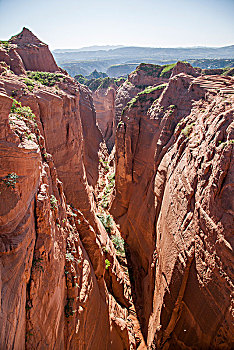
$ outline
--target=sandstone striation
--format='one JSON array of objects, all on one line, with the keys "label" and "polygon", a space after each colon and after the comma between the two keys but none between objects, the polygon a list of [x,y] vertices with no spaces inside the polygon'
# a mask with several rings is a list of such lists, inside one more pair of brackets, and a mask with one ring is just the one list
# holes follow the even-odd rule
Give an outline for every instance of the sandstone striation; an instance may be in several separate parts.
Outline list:
[{"label": "sandstone striation", "polygon": [[[1,123],[0,128],[1,156],[0,179],[1,194],[0,201],[1,218],[0,283],[2,310],[0,320],[1,326],[0,347],[4,349],[115,349],[117,343],[119,349],[135,349],[135,340],[128,314],[129,306],[125,274],[117,261],[115,248],[103,226],[96,215],[94,187],[98,179],[98,152],[103,140],[97,125],[95,112],[90,91],[63,73],[28,75],[22,70],[17,75],[9,69],[10,58],[9,51],[2,49],[6,59],[1,65],[0,96]],[[44,61],[44,53],[48,48],[43,46],[28,30],[24,29],[23,34],[15,37],[10,44],[22,47],[18,54],[27,69],[46,70],[46,66],[39,65]],[[30,62],[31,46],[39,46],[35,58]],[[107,245],[111,264],[106,267],[104,249]]]},{"label": "sandstone striation", "polygon": [[177,64],[167,86],[158,99],[152,103],[148,94],[138,95],[125,109],[117,130],[116,139],[116,195],[111,211],[119,224],[128,245],[128,263],[132,276],[132,287],[135,298],[134,302],[145,340],[150,349],[211,349],[232,348],[233,332],[231,317],[231,299],[233,274],[231,266],[233,247],[233,220],[232,186],[233,176],[233,107],[234,79],[230,77],[207,76],[195,78],[191,75],[180,73],[181,64]]},{"label": "sandstone striation", "polygon": [[22,32],[0,46],[0,291],[1,298],[0,331],[0,348],[5,350],[34,349],[125,350],[142,349],[232,349],[234,332],[232,323],[233,261],[233,193],[234,77],[210,75],[183,62],[165,66],[140,64],[122,85],[98,89],[92,94],[88,88],[69,76],[57,66],[47,46],[25,27]]},{"label": "sandstone striation", "polygon": [[15,36],[10,39],[10,43],[16,45],[16,51],[19,55],[23,61],[25,69],[31,71],[39,71],[54,72],[60,70],[57,65],[47,45],[40,41],[31,31],[26,28],[23,28],[22,32]]},{"label": "sandstone striation", "polygon": [[74,77],[79,83],[83,84],[89,88],[92,92],[93,101],[96,113],[96,120],[99,128],[101,132],[110,153],[114,145],[115,133],[115,97],[117,88],[123,83],[125,79],[118,79],[110,78],[104,73],[95,71],[93,73],[85,77],[81,75],[78,75]]},{"label": "sandstone striation", "polygon": [[156,86],[161,85],[168,82],[168,79],[172,73],[172,69],[175,65],[165,66],[158,66],[153,64],[149,64],[141,63],[136,69],[136,70],[129,74],[128,79],[121,85],[117,91],[116,96],[115,104],[116,114],[115,119],[116,117],[116,125],[118,124],[121,118],[122,111],[126,106],[129,101],[135,96],[146,88],[150,86]]},{"label": "sandstone striation", "polygon": [[98,125],[102,133],[104,139],[109,150],[111,151],[114,145],[115,131],[115,104],[116,86],[112,87],[112,86],[106,89],[98,89],[92,93],[94,103],[96,112],[96,117]]}]

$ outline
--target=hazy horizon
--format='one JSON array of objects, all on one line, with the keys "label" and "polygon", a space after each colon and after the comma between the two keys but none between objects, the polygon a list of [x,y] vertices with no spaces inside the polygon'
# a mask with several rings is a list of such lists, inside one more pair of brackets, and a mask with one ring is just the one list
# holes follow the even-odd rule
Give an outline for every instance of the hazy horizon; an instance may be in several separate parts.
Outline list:
[{"label": "hazy horizon", "polygon": [[43,0],[39,3],[26,0],[19,2],[15,0],[0,0],[0,39],[7,40],[21,31],[24,26],[30,29],[39,39],[48,44],[51,50],[60,49],[78,49],[93,46],[127,46],[160,48],[193,47],[222,47],[234,44],[234,23],[233,19],[234,7],[234,0],[197,0],[193,1],[183,0],[167,0],[163,2],[158,0],[147,0],[143,2],[139,0],[120,0],[116,2],[104,0],[95,1],[91,0],[82,1],[70,0],[66,2],[59,0]]},{"label": "hazy horizon", "polygon": [[[175,49],[184,48],[219,48],[231,46],[234,46],[234,42],[233,44],[220,46],[186,46],[168,47],[163,47],[143,46],[137,45],[139,46],[121,45],[115,45],[114,44],[112,49],[111,47],[110,50],[117,48],[115,47],[114,46],[118,46],[118,48],[134,47],[145,48],[162,48],[160,49],[177,48]],[[113,45],[101,45],[101,44],[99,45],[93,45],[81,47],[73,48],[63,48],[61,47],[53,49],[53,51],[62,50],[79,50],[87,48],[88,49],[96,46],[97,47],[111,46]],[[99,50],[103,50],[105,49],[101,49]],[[107,49],[105,50],[109,50],[109,49]]]}]

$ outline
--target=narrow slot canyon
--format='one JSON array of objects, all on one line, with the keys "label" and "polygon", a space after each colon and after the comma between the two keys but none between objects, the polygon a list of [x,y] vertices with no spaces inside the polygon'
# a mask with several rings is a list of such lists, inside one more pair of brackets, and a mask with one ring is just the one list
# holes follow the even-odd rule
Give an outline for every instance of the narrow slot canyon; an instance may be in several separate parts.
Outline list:
[{"label": "narrow slot canyon", "polygon": [[166,350],[232,349],[234,332],[232,315],[233,269],[233,194],[234,78],[230,75],[214,74],[181,61],[168,65],[141,63],[125,78],[92,78],[87,86],[58,66],[48,47],[25,27],[21,33],[10,38],[8,46],[0,45],[0,284],[1,305],[0,326],[0,349],[109,350],[159,349]]}]

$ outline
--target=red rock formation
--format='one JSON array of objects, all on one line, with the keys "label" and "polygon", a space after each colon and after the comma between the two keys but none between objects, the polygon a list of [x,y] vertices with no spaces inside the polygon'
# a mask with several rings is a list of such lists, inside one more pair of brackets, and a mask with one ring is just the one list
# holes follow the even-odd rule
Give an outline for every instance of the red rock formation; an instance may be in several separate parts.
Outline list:
[{"label": "red rock formation", "polygon": [[88,88],[82,85],[79,85],[80,98],[79,100],[80,114],[84,140],[84,160],[86,169],[86,173],[89,184],[95,186],[97,182],[98,176],[98,168],[99,162],[98,155],[98,151],[100,144],[103,140],[103,138],[99,129],[96,125],[97,123],[97,119],[95,111],[94,104],[92,97]]},{"label": "red rock formation", "polygon": [[158,85],[168,81],[168,77],[170,77],[171,73],[171,69],[169,70],[169,74],[163,74],[163,70],[164,66],[160,66],[158,65],[141,63],[128,77],[128,81],[132,83],[134,85],[142,89],[142,85],[144,87],[152,85]]},{"label": "red rock formation", "polygon": [[99,89],[93,92],[92,94],[96,112],[96,116],[98,125],[102,133],[104,139],[109,150],[113,148],[114,144],[115,130],[115,93],[116,89],[114,87],[110,87],[107,89]]},{"label": "red rock formation", "polygon": [[120,120],[122,111],[129,101],[138,93],[142,91],[149,86],[156,86],[168,81],[168,79],[160,75],[164,67],[151,64],[140,64],[135,71],[128,76],[128,80],[119,86],[119,83],[115,84],[114,83],[108,88],[100,88],[93,92],[93,99],[96,111],[97,122],[109,151],[111,151],[114,145],[115,134],[117,125]]},{"label": "red rock formation", "polygon": [[21,58],[17,52],[15,46],[10,44],[9,47],[9,49],[4,49],[4,48],[0,46],[0,60],[1,64],[3,62],[16,74],[24,74],[26,73],[25,68],[23,62]]},{"label": "red rock formation", "polygon": [[[48,87],[25,75],[25,69],[46,70],[57,71],[46,46],[25,28],[22,33],[11,40],[8,48],[1,48],[0,81],[0,289],[1,296],[0,349],[114,349],[118,350],[135,349],[231,349],[233,329],[231,323],[232,261],[233,205],[231,201],[233,176],[233,108],[234,79],[230,77],[200,76],[188,64],[178,63],[174,68],[141,64],[117,92],[117,113],[125,106],[116,137],[116,188],[109,192],[108,172],[111,167],[111,180],[114,180],[113,154],[105,161],[108,156],[100,131],[97,126],[95,111],[90,91],[65,74],[54,75],[54,86]],[[115,223],[109,234],[96,215],[100,201],[97,191],[104,180],[110,203],[116,191],[112,212],[119,224],[125,241],[126,252],[120,257],[112,236],[113,232],[121,236]],[[21,105],[9,98],[14,97]]]},{"label": "red rock formation", "polygon": [[173,69],[170,77],[172,77],[181,73],[184,73],[192,76],[197,77],[200,75],[201,75],[201,69],[199,68],[193,68],[189,63],[185,62],[180,62],[179,60]]},{"label": "red rock formation", "polygon": [[14,36],[10,39],[9,43],[16,45],[15,50],[18,53],[22,60],[26,70],[35,71],[55,72],[60,70],[55,62],[54,58],[49,50],[47,45],[40,41],[31,31],[26,28],[23,28],[22,32]]},{"label": "red rock formation", "polygon": [[[131,321],[127,319],[128,300],[126,295],[126,283],[123,272],[116,258],[114,247],[102,225],[95,215],[94,187],[98,174],[98,152],[102,137],[96,125],[96,118],[90,92],[66,75],[56,81],[56,86],[48,87],[34,81],[32,90],[25,83],[27,76],[18,76],[7,70],[5,64],[1,64],[0,101],[1,120],[0,125],[1,158],[0,177],[1,196],[0,201],[1,221],[0,248],[0,284],[2,311],[0,321],[1,325],[0,348],[7,349],[35,348],[72,349],[113,349],[117,343],[120,349],[134,348],[135,340],[131,330]],[[112,265],[106,269],[104,250],[105,246],[109,247],[108,257]],[[8,96],[14,96],[25,108],[18,105],[11,111],[12,100]],[[83,214],[76,208],[73,212],[66,203],[66,198],[70,204],[82,210]],[[34,62],[42,62],[42,58],[39,50]],[[26,48],[22,54],[26,63],[28,53]],[[32,45],[37,44],[37,40],[32,39]],[[34,116],[30,110],[25,106],[31,106]],[[31,45],[24,40],[24,45]],[[10,58],[6,51],[8,63]]]},{"label": "red rock formation", "polygon": [[[142,63],[137,67],[135,71],[129,74],[128,78],[119,88],[116,93],[115,105],[116,113],[115,117],[116,119],[116,125],[120,122],[121,116],[122,111],[126,106],[129,101],[140,92],[144,90],[147,86],[155,86],[163,84],[168,82],[168,74],[162,74],[163,66],[159,66],[152,64],[146,64]],[[171,69],[169,75],[169,77],[171,73]]]},{"label": "red rock formation", "polygon": [[170,79],[168,87],[163,91],[159,99],[152,104],[148,98],[142,99],[138,97],[131,107],[125,109],[117,131],[116,156],[116,196],[111,210],[120,225],[128,246],[128,262],[132,276],[132,286],[135,305],[145,339],[150,349],[185,349],[232,348],[231,297],[233,273],[230,268],[232,259],[232,217],[233,145],[233,106],[234,78],[211,76],[195,78],[182,73]]}]

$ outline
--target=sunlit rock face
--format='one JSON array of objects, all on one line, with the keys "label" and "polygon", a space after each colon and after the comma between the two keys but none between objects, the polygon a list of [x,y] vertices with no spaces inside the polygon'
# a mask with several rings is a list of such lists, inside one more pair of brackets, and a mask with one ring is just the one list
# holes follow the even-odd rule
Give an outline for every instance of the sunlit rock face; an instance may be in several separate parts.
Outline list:
[{"label": "sunlit rock face", "polygon": [[[1,46],[0,83],[0,142],[1,146],[0,187],[0,287],[2,312],[0,318],[0,349],[7,349],[106,349],[115,349],[117,343],[119,349],[135,349],[135,340],[127,310],[129,303],[125,275],[116,257],[116,251],[107,233],[97,217],[94,190],[98,179],[99,153],[103,139],[100,131],[96,124],[96,115],[90,91],[63,72],[56,66],[46,45],[41,43],[30,31],[24,29],[22,33],[12,39],[7,49]],[[39,73],[26,74],[26,70],[35,70]],[[111,261],[107,270],[105,260]],[[16,55],[12,60],[12,49]]]},{"label": "sunlit rock face", "polygon": [[10,39],[10,43],[17,46],[15,50],[21,58],[23,62],[24,68],[28,71],[37,71],[54,72],[60,70],[55,62],[54,58],[49,50],[48,46],[38,39],[31,31],[26,28],[23,28],[22,32],[15,36]]},{"label": "sunlit rock face", "polygon": [[158,95],[156,90],[136,96],[126,107],[116,132],[116,195],[111,211],[119,224],[128,245],[129,261],[136,308],[145,339],[150,349],[201,349],[216,348],[221,349],[224,344],[227,349],[232,348],[231,297],[233,273],[231,267],[233,247],[232,233],[233,207],[233,135],[234,131],[233,116],[233,105],[234,79],[230,77],[208,76],[201,76],[186,66],[186,74],[181,72],[181,63],[174,68],[166,87]]},{"label": "sunlit rock face", "polygon": [[[233,349],[232,311],[233,213],[233,133],[234,78],[215,75],[206,75],[185,63],[161,67],[142,63],[119,88],[99,89],[93,99],[91,91],[70,77],[56,65],[47,46],[24,27],[23,32],[11,39],[7,45],[0,44],[0,283],[1,303],[0,326],[0,349],[34,349],[129,350],[138,349]],[[105,140],[110,151],[115,142],[116,155],[108,155]]]}]

